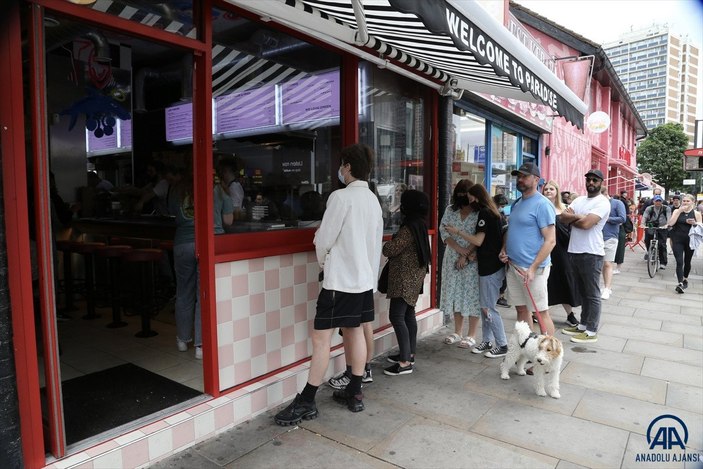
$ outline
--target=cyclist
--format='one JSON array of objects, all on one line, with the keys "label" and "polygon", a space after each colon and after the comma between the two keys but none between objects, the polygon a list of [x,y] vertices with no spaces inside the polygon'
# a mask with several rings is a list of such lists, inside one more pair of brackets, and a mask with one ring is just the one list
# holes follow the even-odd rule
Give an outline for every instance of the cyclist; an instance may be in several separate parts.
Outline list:
[{"label": "cyclist", "polygon": [[[657,228],[666,226],[671,216],[671,207],[663,205],[663,198],[659,195],[653,196],[653,204],[645,209],[642,220],[644,226]],[[666,244],[667,238],[667,231],[661,230],[657,233],[658,237],[658,249],[659,253],[660,269],[664,270],[667,264],[667,248]],[[647,230],[645,237],[645,244],[648,248],[653,235],[653,230]],[[648,254],[645,254],[645,261],[648,258]]]}]

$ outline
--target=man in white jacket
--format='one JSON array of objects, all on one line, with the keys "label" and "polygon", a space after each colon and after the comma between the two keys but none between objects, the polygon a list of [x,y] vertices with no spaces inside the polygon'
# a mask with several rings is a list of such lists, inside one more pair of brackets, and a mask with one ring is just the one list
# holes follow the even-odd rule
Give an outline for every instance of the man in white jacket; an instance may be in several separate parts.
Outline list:
[{"label": "man in white jacket", "polygon": [[373,150],[364,144],[356,144],[342,150],[338,177],[346,187],[331,194],[320,226],[314,240],[318,262],[323,270],[322,289],[317,300],[317,308],[312,335],[313,351],[307,384],[300,394],[296,396],[292,403],[273,418],[278,425],[295,425],[303,419],[315,419],[318,413],[314,398],[318,388],[322,383],[329,361],[332,334],[337,327],[341,328],[350,349],[346,351],[352,367],[352,376],[346,389],[334,391],[333,396],[336,401],[346,404],[350,411],[357,412],[364,410],[361,384],[366,358],[366,345],[361,324],[373,319],[373,293],[376,289],[382,247],[383,223],[381,207],[375,195],[369,188],[367,180],[373,163]]}]

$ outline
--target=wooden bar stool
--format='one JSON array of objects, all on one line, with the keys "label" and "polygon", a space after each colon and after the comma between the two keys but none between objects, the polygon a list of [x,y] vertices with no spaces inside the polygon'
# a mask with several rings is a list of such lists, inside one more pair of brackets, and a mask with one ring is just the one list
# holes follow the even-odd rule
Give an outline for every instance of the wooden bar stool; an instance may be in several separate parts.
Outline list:
[{"label": "wooden bar stool", "polygon": [[106,325],[109,328],[117,328],[126,326],[129,324],[121,320],[121,302],[120,275],[121,259],[124,253],[132,250],[132,246],[122,245],[110,245],[98,248],[95,252],[95,256],[106,258],[109,264],[108,269],[110,289],[110,300],[112,311],[112,322]]},{"label": "wooden bar stool", "polygon": [[135,334],[135,337],[144,338],[155,336],[159,333],[152,330],[150,326],[151,315],[155,308],[154,268],[154,264],[159,262],[164,253],[159,249],[133,249],[122,254],[122,261],[126,263],[136,264],[139,272],[137,279],[139,283],[139,296],[138,301],[141,318],[141,330]]},{"label": "wooden bar stool", "polygon": [[73,282],[72,263],[73,245],[75,242],[68,240],[62,240],[60,241],[56,241],[56,245],[57,251],[62,252],[63,256],[63,276],[64,298],[64,312],[74,311],[78,308],[74,305],[73,289],[74,287]]},{"label": "wooden bar stool", "polygon": [[85,280],[86,314],[81,318],[88,320],[96,319],[100,317],[95,311],[94,271],[94,254],[97,249],[106,245],[100,242],[74,242],[72,245],[73,252],[81,254],[84,260]]}]

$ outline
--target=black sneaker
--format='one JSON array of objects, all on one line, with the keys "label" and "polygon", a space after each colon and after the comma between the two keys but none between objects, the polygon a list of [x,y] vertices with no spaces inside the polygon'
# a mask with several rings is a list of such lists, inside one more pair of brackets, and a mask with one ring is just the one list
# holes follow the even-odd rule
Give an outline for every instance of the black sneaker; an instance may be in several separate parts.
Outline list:
[{"label": "black sneaker", "polygon": [[484,341],[477,346],[472,349],[472,353],[477,354],[483,353],[492,349],[492,345],[490,342],[486,342]]},{"label": "black sneaker", "polygon": [[333,392],[333,399],[337,402],[342,404],[346,404],[348,409],[352,412],[359,412],[364,410],[363,398],[363,394],[361,393],[354,395],[349,395],[346,389],[341,390],[337,390]]},{"label": "black sneaker", "polygon": [[566,323],[573,327],[577,327],[579,324],[579,322],[573,313],[570,313],[567,318],[566,321]]},{"label": "black sneaker", "polygon": [[[387,361],[394,364],[400,362],[400,354],[396,354],[394,355],[390,355],[387,357]],[[415,357],[411,356],[409,361],[413,364],[415,363]]]},{"label": "black sneaker", "polygon": [[508,349],[507,344],[506,346],[500,347],[496,347],[489,351],[484,354],[485,357],[490,358],[497,358],[504,357],[507,353]]},{"label": "black sneaker", "polygon": [[363,375],[362,378],[362,383],[371,383],[373,382],[372,371],[371,369],[366,369],[368,370],[365,370]]},{"label": "black sneaker", "polygon": [[294,400],[282,411],[275,415],[274,419],[275,423],[282,426],[295,425],[303,420],[310,420],[315,419],[318,415],[318,411],[315,402],[307,403],[298,393]]},{"label": "black sneaker", "polygon": [[684,279],[682,283],[682,287],[684,290],[688,288],[688,280],[686,279]]},{"label": "black sneaker", "polygon": [[499,306],[509,308],[510,306],[505,298],[502,297],[498,299],[496,303]]},{"label": "black sneaker", "polygon": [[409,364],[408,366],[401,366],[399,362],[394,364],[384,370],[384,374],[391,376],[396,376],[405,374],[409,374],[413,372],[413,365]]},{"label": "black sneaker", "polygon": [[685,293],[684,292],[683,281],[676,286],[675,291],[681,294]]},{"label": "black sneaker", "polygon": [[534,324],[538,324],[539,322],[536,316],[534,315],[532,315],[532,321]]},{"label": "black sneaker", "polygon": [[350,375],[346,370],[338,375],[329,379],[327,384],[334,389],[345,389],[348,384],[349,384],[350,380]]}]

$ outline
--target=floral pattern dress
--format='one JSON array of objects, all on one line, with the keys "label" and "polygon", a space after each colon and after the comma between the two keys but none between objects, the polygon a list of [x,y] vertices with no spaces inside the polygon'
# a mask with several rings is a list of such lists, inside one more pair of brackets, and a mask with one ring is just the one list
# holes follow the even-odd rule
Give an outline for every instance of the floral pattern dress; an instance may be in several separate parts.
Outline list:
[{"label": "floral pattern dress", "polygon": [[[469,262],[461,271],[454,268],[459,256],[454,249],[447,247],[444,253],[442,268],[440,302],[440,308],[446,316],[451,315],[456,312],[465,317],[471,316],[475,317],[480,315],[479,284],[478,266],[477,262]],[[451,225],[472,235],[475,233],[478,216],[478,212],[472,212],[462,221],[460,210],[455,211],[449,206],[445,211],[440,224],[440,235],[443,242],[450,237],[463,247],[468,247],[469,243],[459,235],[453,236],[443,227],[446,225]]]}]

